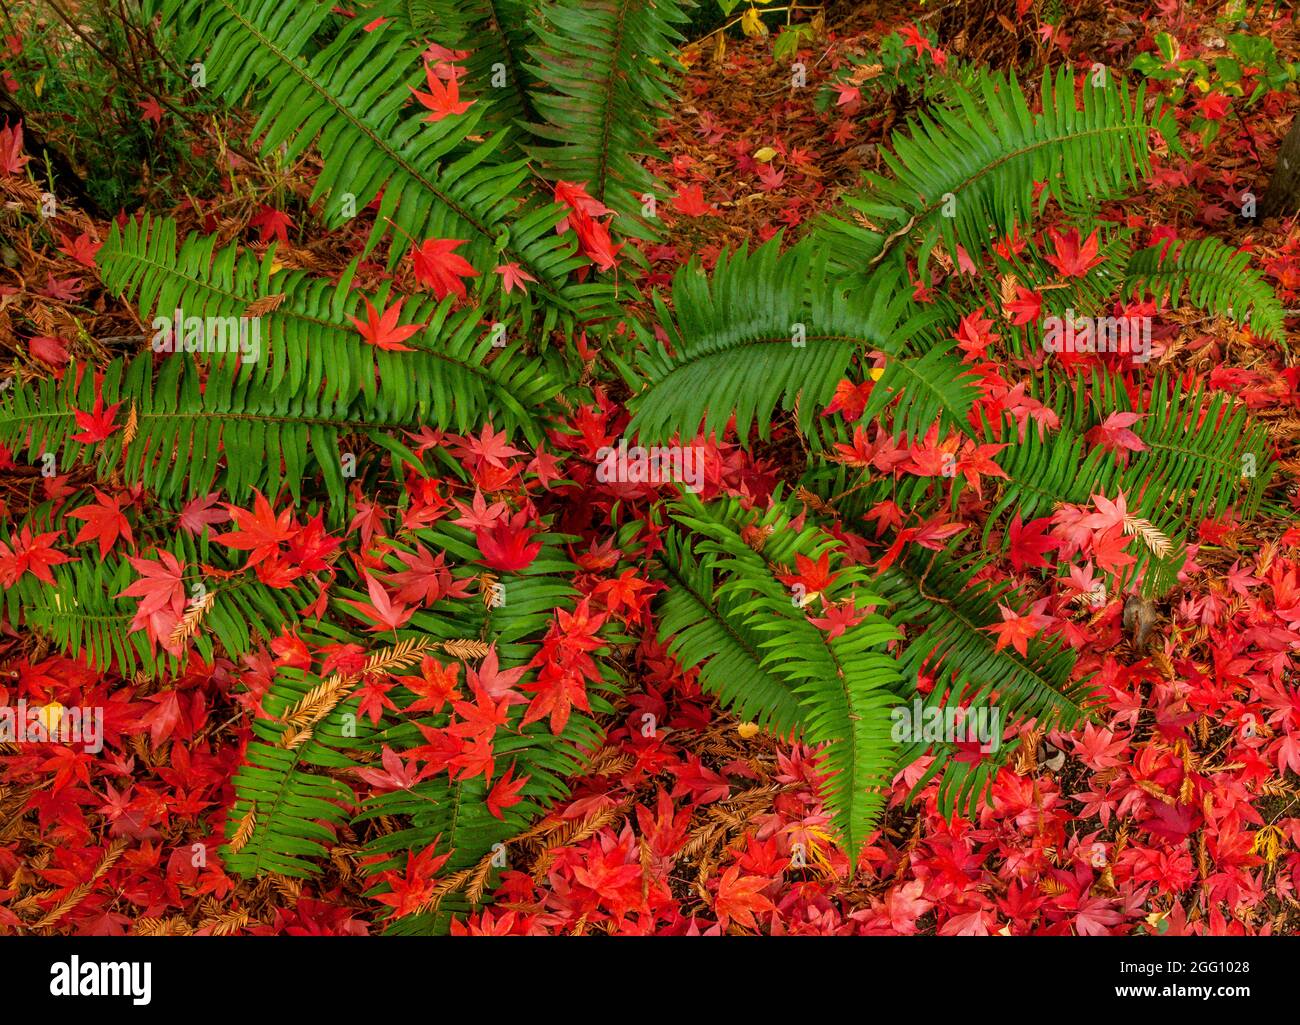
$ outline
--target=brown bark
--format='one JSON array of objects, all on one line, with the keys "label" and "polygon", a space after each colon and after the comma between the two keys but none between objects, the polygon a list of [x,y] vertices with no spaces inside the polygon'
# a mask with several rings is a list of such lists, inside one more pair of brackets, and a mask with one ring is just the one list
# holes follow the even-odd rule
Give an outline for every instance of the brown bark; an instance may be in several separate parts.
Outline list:
[{"label": "brown bark", "polygon": [[1264,217],[1285,217],[1300,212],[1300,117],[1296,117],[1280,147],[1277,163],[1271,180],[1260,205],[1260,214]]},{"label": "brown bark", "polygon": [[102,218],[111,217],[113,212],[103,210],[88,192],[84,181],[60,149],[52,144],[25,118],[23,110],[0,87],[0,126],[10,120],[23,120],[24,151],[33,158],[30,166],[35,173],[39,184],[43,186],[47,183],[47,175],[53,178],[55,187],[64,197],[73,199],[83,211]]}]

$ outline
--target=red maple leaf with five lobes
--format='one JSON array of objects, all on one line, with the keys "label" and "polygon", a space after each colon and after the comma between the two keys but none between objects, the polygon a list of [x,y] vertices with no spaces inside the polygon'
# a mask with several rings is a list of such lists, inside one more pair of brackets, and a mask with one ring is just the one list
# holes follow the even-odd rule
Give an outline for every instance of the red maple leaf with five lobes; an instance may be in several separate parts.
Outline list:
[{"label": "red maple leaf with five lobes", "polygon": [[56,531],[32,536],[30,527],[24,526],[13,538],[12,549],[0,540],[0,585],[11,587],[25,572],[30,572],[40,580],[51,585],[56,584],[49,567],[77,560],[53,549],[52,544],[61,537],[62,531]]},{"label": "red maple leaf with five lobes", "polygon": [[74,540],[75,545],[91,540],[97,540],[100,556],[104,557],[115,544],[119,536],[125,538],[128,544],[135,545],[130,525],[122,511],[121,499],[107,495],[94,488],[95,503],[78,508],[67,513],[71,517],[88,521]]},{"label": "red maple leaf with five lobes", "polygon": [[514,805],[521,803],[522,799],[520,792],[529,780],[531,776],[526,775],[512,781],[511,777],[515,769],[515,762],[511,766],[493,787],[489,794],[486,802],[489,812],[497,819],[504,820],[503,810]]},{"label": "red maple leaf with five lobes", "polygon": [[74,417],[78,426],[82,428],[81,432],[71,436],[73,440],[88,444],[97,443],[107,439],[112,433],[120,428],[112,423],[121,404],[119,402],[105,408],[102,395],[97,394],[91,412],[87,413],[79,410],[74,410]]},{"label": "red maple leaf with five lobes", "polygon": [[435,848],[441,837],[436,837],[433,844],[420,853],[408,852],[406,870],[403,875],[391,870],[383,872],[382,881],[391,886],[391,892],[379,895],[376,900],[394,908],[394,917],[401,917],[415,912],[426,903],[433,894],[434,887],[433,878],[452,854],[435,855]]},{"label": "red maple leaf with five lobes", "polygon": [[982,627],[998,636],[994,651],[999,651],[1010,645],[1022,656],[1028,656],[1027,643],[1040,636],[1044,628],[1051,624],[1051,618],[1042,614],[1035,609],[1022,616],[1013,609],[998,603],[998,608],[1002,618],[1001,622]]},{"label": "red maple leaf with five lobes", "polygon": [[369,299],[365,299],[366,318],[364,322],[357,317],[348,317],[368,344],[385,351],[416,351],[400,343],[421,331],[427,324],[404,325],[399,327],[398,321],[405,298],[399,300],[380,314]]},{"label": "red maple leaf with five lobes", "polygon": [[1091,268],[1102,262],[1103,258],[1098,255],[1099,245],[1098,233],[1094,230],[1084,242],[1080,245],[1080,234],[1077,228],[1072,228],[1064,235],[1051,228],[1048,233],[1053,243],[1055,252],[1044,257],[1063,277],[1084,277]]},{"label": "red maple leaf with five lobes", "polygon": [[258,213],[249,220],[249,226],[258,228],[259,234],[259,240],[264,243],[274,238],[284,245],[288,245],[287,230],[293,226],[293,222],[289,215],[270,206],[262,205]]},{"label": "red maple leaf with five lobes", "polygon": [[714,909],[721,925],[731,921],[743,928],[757,928],[756,914],[774,912],[777,908],[761,891],[771,884],[771,879],[759,876],[743,876],[740,865],[732,865],[720,878],[717,893],[714,900]]},{"label": "red maple leaf with five lobes", "polygon": [[459,96],[459,81],[454,75],[445,83],[437,76],[433,67],[426,64],[426,78],[430,92],[426,94],[410,87],[413,94],[420,103],[432,112],[423,119],[428,122],[438,122],[449,116],[463,114],[475,101],[470,100],[462,101]]},{"label": "red maple leaf with five lobes", "polygon": [[462,279],[480,275],[468,261],[454,252],[459,246],[466,244],[467,240],[445,239],[428,239],[412,250],[412,257],[415,276],[418,282],[431,288],[439,301],[452,293],[462,300],[467,299],[467,287]]},{"label": "red maple leaf with five lobes", "polygon": [[366,581],[370,602],[349,600],[344,603],[356,609],[363,617],[374,621],[368,629],[372,632],[382,632],[386,630],[395,630],[407,622],[416,611],[415,607],[394,603],[390,598],[382,585],[374,576],[366,575]]},{"label": "red maple leaf with five lobes", "polygon": [[501,276],[504,290],[508,296],[516,287],[522,292],[527,293],[526,283],[535,283],[537,279],[522,269],[518,262],[509,262],[495,267],[495,272]]},{"label": "red maple leaf with five lobes", "polygon": [[293,536],[292,508],[287,506],[276,516],[265,496],[255,491],[254,509],[250,512],[228,504],[226,508],[238,530],[211,536],[211,540],[231,548],[250,551],[247,566],[252,567],[271,556],[278,555],[280,544]]},{"label": "red maple leaf with five lobes", "polygon": [[171,642],[173,629],[185,611],[184,566],[169,550],[161,549],[157,552],[159,561],[143,558],[128,557],[129,563],[141,576],[116,597],[130,596],[141,599],[129,628],[131,632],[144,628],[151,642],[160,642],[174,654],[179,654],[179,645]]},{"label": "red maple leaf with five lobes", "polygon": [[534,532],[528,528],[528,517],[525,511],[521,510],[507,520],[503,517],[496,520],[490,527],[475,529],[476,542],[484,557],[482,561],[491,568],[506,571],[517,571],[526,568],[535,560],[542,547],[541,542],[532,542]]}]

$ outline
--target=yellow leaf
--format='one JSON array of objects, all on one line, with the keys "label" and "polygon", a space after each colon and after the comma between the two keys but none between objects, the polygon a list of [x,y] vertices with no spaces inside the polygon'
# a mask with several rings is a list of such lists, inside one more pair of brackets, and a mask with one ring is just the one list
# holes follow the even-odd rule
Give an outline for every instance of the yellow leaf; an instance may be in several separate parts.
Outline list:
[{"label": "yellow leaf", "polygon": [[1252,853],[1264,856],[1270,864],[1278,858],[1285,842],[1285,834],[1281,827],[1274,825],[1266,825],[1256,832],[1254,836],[1251,849]]},{"label": "yellow leaf", "polygon": [[39,98],[42,95],[45,77],[44,73],[42,73],[35,82],[33,86],[34,95]]},{"label": "yellow leaf", "polygon": [[797,607],[802,609],[807,607],[814,601],[821,596],[821,591],[816,591],[800,595],[796,594],[792,599],[792,603]]},{"label": "yellow leaf", "polygon": [[884,366],[870,369],[869,374],[870,378],[874,381],[879,381],[885,372]]},{"label": "yellow leaf", "polygon": [[64,708],[59,702],[54,701],[39,709],[37,716],[38,720],[49,735],[53,734],[58,728],[61,721]]},{"label": "yellow leaf", "polygon": [[749,739],[758,734],[759,728],[757,724],[752,722],[738,723],[736,728],[738,733],[742,739]]},{"label": "yellow leaf", "polygon": [[769,35],[769,30],[762,20],[757,8],[751,6],[742,17],[740,22],[742,30],[747,37],[765,37]]},{"label": "yellow leaf", "polygon": [[754,159],[763,163],[768,163],[777,155],[777,151],[771,147],[762,147],[754,153]]}]

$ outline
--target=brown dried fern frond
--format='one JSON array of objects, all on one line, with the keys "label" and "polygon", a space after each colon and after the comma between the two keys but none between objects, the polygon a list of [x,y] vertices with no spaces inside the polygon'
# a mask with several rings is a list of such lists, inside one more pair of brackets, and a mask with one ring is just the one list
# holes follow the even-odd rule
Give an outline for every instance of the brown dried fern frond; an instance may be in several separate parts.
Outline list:
[{"label": "brown dried fern frond", "polygon": [[241,819],[233,837],[229,843],[229,849],[232,854],[236,853],[244,847],[252,836],[256,826],[256,806],[250,808]]}]

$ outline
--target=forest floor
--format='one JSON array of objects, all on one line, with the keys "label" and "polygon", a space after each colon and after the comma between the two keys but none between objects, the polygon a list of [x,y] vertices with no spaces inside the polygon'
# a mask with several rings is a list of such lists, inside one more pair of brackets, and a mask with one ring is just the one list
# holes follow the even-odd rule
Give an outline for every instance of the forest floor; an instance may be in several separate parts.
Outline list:
[{"label": "forest floor", "polygon": [[[1153,645],[1139,654],[1114,608],[1089,622],[1089,660],[1107,698],[1099,721],[1070,734],[1050,734],[998,777],[991,803],[972,820],[944,821],[929,787],[914,804],[904,801],[916,771],[897,779],[886,819],[852,875],[815,790],[814,755],[726,714],[648,640],[639,651],[636,678],[572,797],[512,846],[512,861],[491,908],[456,924],[457,932],[916,933],[1296,932],[1300,927],[1300,683],[1288,660],[1300,651],[1300,529],[1295,518],[1277,515],[1244,527],[1231,521],[1200,524],[1195,571],[1161,607]],[[1029,83],[1048,65],[1129,67],[1160,30],[1178,37],[1186,55],[1222,53],[1225,25],[1174,0],[1151,5],[1081,0],[1053,33],[1014,15],[1015,3],[980,1],[933,10],[899,2],[830,4],[825,35],[801,52],[807,85],[792,88],[790,66],[772,61],[770,40],[707,37],[686,49],[687,77],[659,139],[665,157],[650,164],[665,184],[664,237],[646,249],[652,285],[663,285],[690,258],[710,267],[722,251],[807,226],[866,172],[882,169],[881,150],[917,105],[907,90],[873,98],[869,58],[886,35],[912,25],[934,30],[944,59],[1011,69]],[[343,837],[321,879],[243,881],[191,865],[188,845],[218,836],[246,729],[228,674],[192,670],[174,685],[182,696],[205,695],[206,713],[187,740],[184,773],[197,809],[168,817],[145,805],[178,781],[175,753],[164,759],[146,732],[132,736],[117,786],[75,798],[94,823],[95,842],[80,845],[103,863],[88,885],[55,859],[52,829],[67,809],[39,797],[59,768],[0,782],[0,928],[107,933],[366,933],[377,911]],[[1164,155],[1143,192],[1107,214],[1152,237],[1212,235],[1250,252],[1287,307],[1300,306],[1300,232],[1294,219],[1241,218],[1241,193],[1262,196],[1296,105],[1294,86],[1249,106],[1188,98],[1179,119],[1213,115],[1220,131],[1207,145],[1187,131],[1188,158]],[[1271,424],[1283,493],[1295,512],[1300,469],[1300,371],[1288,351],[1200,313],[1171,310],[1160,365],[1194,373],[1240,399]],[[93,339],[130,337],[142,330],[133,309],[102,291],[83,252],[10,236],[0,278],[0,339],[22,319],[53,339],[69,335],[74,323]],[[183,228],[204,227],[227,239],[256,232],[257,196],[287,187],[307,197],[311,164],[272,170],[227,155],[252,184],[223,203],[175,208]],[[24,686],[105,686],[89,668],[50,654],[37,637],[0,636],[4,672]],[[348,261],[330,242],[298,238],[280,250],[283,265],[332,273]],[[0,481],[10,518],[27,508],[38,470],[9,465]],[[1248,19],[1251,32],[1267,33],[1287,60],[1300,60],[1296,26],[1263,12]],[[67,237],[106,238],[108,220],[72,206],[59,213]],[[857,58],[865,98],[829,84]],[[773,447],[753,471],[781,476],[782,449]],[[2,180],[9,203],[32,203],[28,187]],[[164,706],[163,694],[139,683],[130,698]],[[646,710],[662,725],[651,741],[638,728]],[[1241,735],[1247,713],[1261,724],[1257,737]],[[121,859],[112,887],[95,885]]]}]

